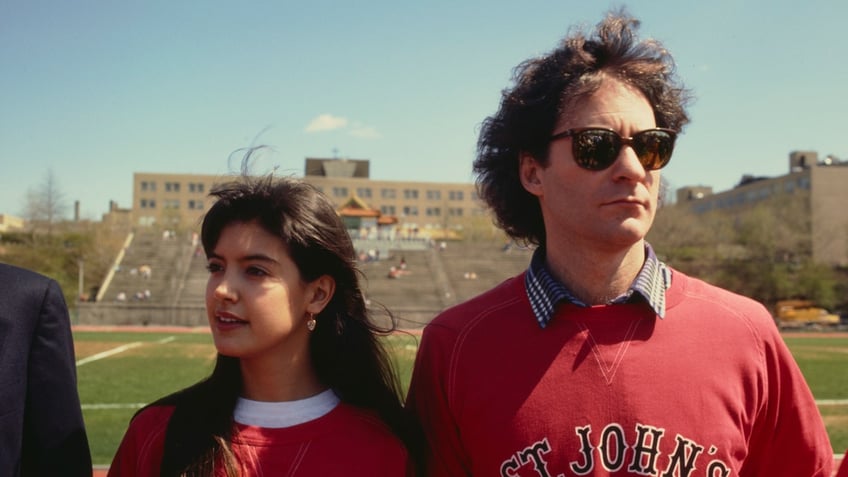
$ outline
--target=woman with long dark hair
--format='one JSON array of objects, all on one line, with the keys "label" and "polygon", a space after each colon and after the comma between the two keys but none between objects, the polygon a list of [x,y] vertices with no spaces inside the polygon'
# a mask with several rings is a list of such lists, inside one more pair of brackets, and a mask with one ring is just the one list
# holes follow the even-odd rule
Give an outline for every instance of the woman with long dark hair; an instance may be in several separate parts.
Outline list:
[{"label": "woman with long dark hair", "polygon": [[237,180],[216,186],[209,194],[217,199],[203,219],[201,237],[210,272],[206,294],[207,315],[218,354],[216,366],[209,378],[149,405],[134,416],[109,471],[109,476],[235,476],[258,475],[314,476],[401,476],[415,473],[416,427],[403,410],[401,391],[390,362],[378,339],[382,331],[369,321],[355,263],[355,254],[351,239],[331,203],[315,187],[293,178],[251,177],[245,174]]}]

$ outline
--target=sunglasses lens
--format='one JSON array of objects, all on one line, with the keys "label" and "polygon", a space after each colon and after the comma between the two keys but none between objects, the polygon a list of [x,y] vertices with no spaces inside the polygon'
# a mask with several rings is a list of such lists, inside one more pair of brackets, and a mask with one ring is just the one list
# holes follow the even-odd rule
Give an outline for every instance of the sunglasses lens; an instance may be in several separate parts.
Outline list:
[{"label": "sunglasses lens", "polygon": [[627,139],[623,138],[613,130],[589,128],[580,130],[570,130],[555,136],[551,139],[569,136],[572,138],[572,154],[577,164],[584,169],[595,171],[603,170],[609,167],[616,161],[621,149],[625,143],[632,147],[644,168],[649,171],[662,168],[670,161],[676,137],[674,131],[656,128],[642,131]]},{"label": "sunglasses lens", "polygon": [[640,161],[646,170],[656,170],[665,166],[670,161],[674,146],[675,138],[671,133],[661,130],[646,130],[635,135],[632,141],[632,145]]},{"label": "sunglasses lens", "polygon": [[597,171],[605,169],[611,165],[616,159],[621,146],[621,141],[619,136],[615,132],[600,129],[596,130],[591,129],[578,132],[573,135],[573,139],[572,152],[575,160],[579,166],[585,169]]}]

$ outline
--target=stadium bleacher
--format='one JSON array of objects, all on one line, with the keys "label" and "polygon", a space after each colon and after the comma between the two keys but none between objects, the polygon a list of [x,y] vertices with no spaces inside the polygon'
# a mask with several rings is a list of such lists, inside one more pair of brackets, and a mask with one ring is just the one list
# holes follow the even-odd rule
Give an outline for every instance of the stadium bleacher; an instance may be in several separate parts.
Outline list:
[{"label": "stadium bleacher", "polygon": [[[379,246],[379,260],[361,260],[358,265],[363,274],[361,284],[375,319],[386,327],[390,326],[389,315],[382,310],[389,310],[400,328],[420,328],[443,309],[468,299],[519,273],[528,266],[531,250],[492,241],[449,241],[442,248],[435,242],[422,242],[412,245],[407,242],[371,244],[356,241],[357,251]],[[105,283],[101,301],[81,308],[79,322],[85,324],[129,323],[203,325],[205,287],[207,276],[205,257],[184,237],[163,238],[162,233],[150,230],[138,232],[125,250],[119,268],[109,283]],[[151,266],[152,272],[149,278],[143,278],[138,270],[143,265]],[[149,299],[135,299],[134,294],[145,289],[152,293]],[[127,302],[116,302],[117,294],[122,291],[127,295]],[[109,315],[120,315],[120,319],[110,319]],[[144,318],[132,318],[142,312]],[[406,268],[400,271],[402,259]],[[397,271],[389,276],[393,266]]]}]

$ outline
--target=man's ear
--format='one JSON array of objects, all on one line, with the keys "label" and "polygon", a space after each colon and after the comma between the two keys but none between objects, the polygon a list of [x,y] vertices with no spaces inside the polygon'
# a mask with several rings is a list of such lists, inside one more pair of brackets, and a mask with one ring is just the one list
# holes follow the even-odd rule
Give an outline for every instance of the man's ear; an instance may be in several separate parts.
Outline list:
[{"label": "man's ear", "polygon": [[318,314],[325,308],[333,296],[335,289],[335,279],[329,275],[323,275],[308,284],[308,292],[309,300],[306,305],[306,310],[311,313]]},{"label": "man's ear", "polygon": [[535,158],[529,152],[521,152],[519,159],[519,177],[524,188],[530,193],[536,196],[542,196],[542,188],[541,179],[539,173],[541,166]]}]

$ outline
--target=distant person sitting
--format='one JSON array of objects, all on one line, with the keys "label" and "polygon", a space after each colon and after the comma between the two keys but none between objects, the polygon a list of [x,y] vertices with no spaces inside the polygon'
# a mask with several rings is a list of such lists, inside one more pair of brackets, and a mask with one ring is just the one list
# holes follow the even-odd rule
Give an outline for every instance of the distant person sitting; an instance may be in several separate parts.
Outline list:
[{"label": "distant person sitting", "polygon": [[68,310],[61,290],[56,281],[31,271],[5,264],[0,265],[0,372],[0,476],[92,476],[90,451],[77,390],[75,358]]}]

